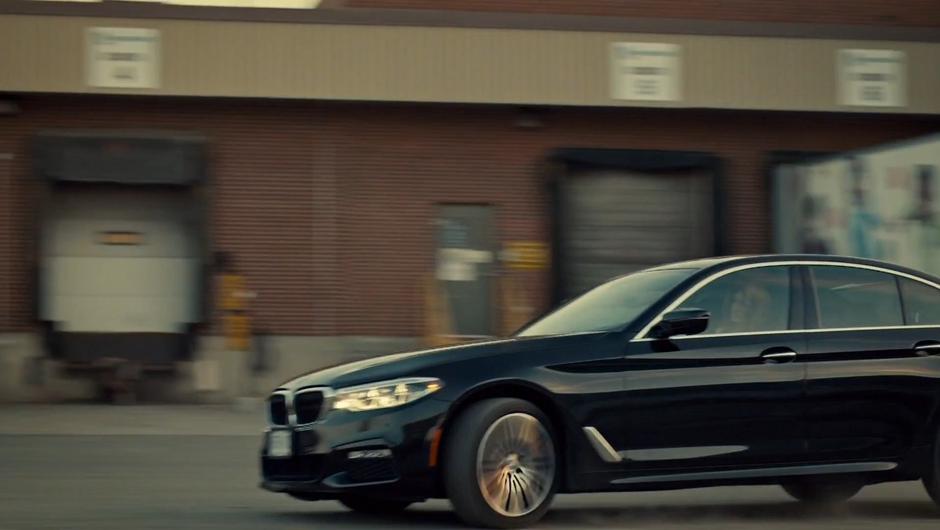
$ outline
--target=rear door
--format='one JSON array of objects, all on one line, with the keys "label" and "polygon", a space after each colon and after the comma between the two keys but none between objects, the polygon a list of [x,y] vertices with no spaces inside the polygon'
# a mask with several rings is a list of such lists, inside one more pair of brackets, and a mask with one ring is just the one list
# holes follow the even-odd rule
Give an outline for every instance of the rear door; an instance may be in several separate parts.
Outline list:
[{"label": "rear door", "polygon": [[807,370],[807,429],[809,454],[812,459],[823,461],[899,461],[915,446],[926,443],[926,425],[936,407],[940,381],[940,357],[935,355],[940,347],[940,290],[925,281],[869,267],[829,264],[809,266],[810,294],[813,300],[812,330],[808,333]]}]

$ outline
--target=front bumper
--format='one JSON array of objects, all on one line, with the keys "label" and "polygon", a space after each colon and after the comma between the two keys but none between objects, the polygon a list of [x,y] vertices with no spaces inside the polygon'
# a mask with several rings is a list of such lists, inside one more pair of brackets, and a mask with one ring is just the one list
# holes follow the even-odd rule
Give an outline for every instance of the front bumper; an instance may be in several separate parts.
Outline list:
[{"label": "front bumper", "polygon": [[[315,424],[299,427],[272,426],[265,430],[261,451],[261,487],[270,491],[298,494],[308,498],[336,498],[344,494],[350,494],[419,500],[436,496],[436,473],[431,461],[431,453],[435,432],[441,425],[449,403],[429,397],[400,407],[368,412],[331,411]],[[286,431],[290,433],[291,457],[273,457],[269,455],[269,442],[272,431]]]}]

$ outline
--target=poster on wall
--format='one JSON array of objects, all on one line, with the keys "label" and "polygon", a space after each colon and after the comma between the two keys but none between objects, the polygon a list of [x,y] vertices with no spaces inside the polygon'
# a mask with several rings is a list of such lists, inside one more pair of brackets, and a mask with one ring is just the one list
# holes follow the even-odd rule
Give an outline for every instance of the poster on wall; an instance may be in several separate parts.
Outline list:
[{"label": "poster on wall", "polygon": [[611,95],[612,99],[650,101],[678,101],[681,97],[680,91],[681,73],[681,46],[674,44],[656,43],[616,42],[610,45]]},{"label": "poster on wall", "polygon": [[774,169],[773,179],[775,250],[782,253],[838,254],[884,260],[940,275],[940,134],[927,137],[806,162],[780,165]]}]

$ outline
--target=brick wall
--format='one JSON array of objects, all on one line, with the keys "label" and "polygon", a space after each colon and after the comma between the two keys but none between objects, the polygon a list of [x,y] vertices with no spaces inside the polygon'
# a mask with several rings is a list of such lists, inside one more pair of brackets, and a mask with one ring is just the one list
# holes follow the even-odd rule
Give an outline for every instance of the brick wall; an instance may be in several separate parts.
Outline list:
[{"label": "brick wall", "polygon": [[[14,297],[19,294],[20,289],[14,288],[13,280],[14,276],[19,276],[18,271],[14,271],[15,254],[21,243],[15,236],[16,228],[20,223],[18,218],[20,213],[24,208],[16,203],[18,193],[14,192],[12,177],[13,171],[13,162],[10,158],[11,154],[4,147],[0,147],[0,331],[14,327],[13,316],[13,307],[17,302]],[[0,131],[2,131],[4,122],[0,119]]]},{"label": "brick wall", "polygon": [[[495,204],[500,240],[548,240],[548,211],[540,162],[557,147],[593,147],[711,151],[726,160],[730,252],[745,253],[768,250],[769,228],[764,163],[767,152],[774,150],[846,150],[938,130],[940,118],[928,118],[640,109],[552,109],[542,116],[542,128],[522,129],[513,126],[516,111],[510,107],[85,97],[39,96],[24,99],[20,116],[0,117],[0,153],[13,153],[16,158],[0,168],[0,331],[28,328],[31,293],[28,287],[32,238],[29,222],[35,201],[27,142],[34,133],[45,128],[159,128],[196,131],[208,135],[211,145],[212,233],[216,249],[232,251],[259,296],[256,317],[275,333],[321,335],[353,334],[414,336],[422,333],[420,278],[433,270],[433,209],[439,202],[474,202]],[[536,273],[525,280],[540,304],[547,300],[548,276]]]},{"label": "brick wall", "polygon": [[570,15],[587,15],[638,18],[667,18],[736,21],[874,25],[940,27],[940,3],[935,0],[675,0],[450,0],[444,2],[439,0],[334,0],[334,4],[352,7],[510,12]]}]

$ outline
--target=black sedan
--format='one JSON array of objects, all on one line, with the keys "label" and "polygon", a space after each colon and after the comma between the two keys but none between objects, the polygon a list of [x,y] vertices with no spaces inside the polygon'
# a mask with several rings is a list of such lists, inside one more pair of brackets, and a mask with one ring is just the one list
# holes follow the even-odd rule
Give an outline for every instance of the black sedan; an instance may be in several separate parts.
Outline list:
[{"label": "black sedan", "polygon": [[547,510],[554,493],[651,490],[738,484],[779,484],[796,499],[813,504],[846,501],[868,483],[922,479],[934,501],[940,502],[940,441],[938,435],[940,391],[940,278],[876,261],[822,256],[758,256],[708,259],[654,267],[604,283],[531,324],[511,339],[388,356],[321,370],[286,382],[269,397],[269,420],[261,455],[264,488],[305,500],[336,499],[355,510],[378,512],[401,510],[413,502],[446,497],[466,523],[492,527],[520,527],[537,521]]}]

